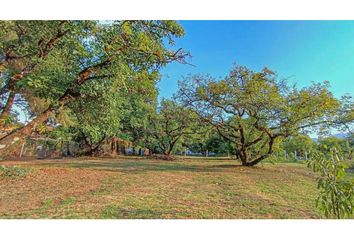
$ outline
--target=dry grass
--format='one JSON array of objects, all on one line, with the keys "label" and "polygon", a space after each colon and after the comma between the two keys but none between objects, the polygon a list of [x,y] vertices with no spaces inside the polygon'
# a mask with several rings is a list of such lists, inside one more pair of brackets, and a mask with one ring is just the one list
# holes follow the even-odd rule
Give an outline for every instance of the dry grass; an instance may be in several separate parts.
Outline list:
[{"label": "dry grass", "polygon": [[317,192],[315,180],[313,174],[301,164],[288,164],[266,165],[252,168],[238,166],[234,161],[228,160],[193,159],[170,162],[158,160],[135,158],[110,159],[106,158],[80,158],[76,159],[55,160],[17,161],[0,162],[1,165],[32,169],[26,176],[18,178],[0,177],[0,218],[7,218],[187,218],[216,218],[220,219],[249,218],[318,218],[323,217],[314,205]]}]

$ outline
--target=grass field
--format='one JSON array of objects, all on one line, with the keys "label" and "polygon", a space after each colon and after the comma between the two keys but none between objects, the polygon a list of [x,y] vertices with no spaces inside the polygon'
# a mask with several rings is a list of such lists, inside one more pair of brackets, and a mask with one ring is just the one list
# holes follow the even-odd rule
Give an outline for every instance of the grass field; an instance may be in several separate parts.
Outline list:
[{"label": "grass field", "polygon": [[188,159],[171,162],[139,158],[126,157],[117,159],[101,158],[85,158],[58,160],[2,161],[0,165],[6,166],[0,175],[0,218],[107,218],[132,219],[149,218],[196,219],[213,218],[221,219],[252,218],[321,218],[325,217],[315,208],[315,200],[317,193],[315,179],[312,172],[303,165],[294,163],[268,164],[256,167],[242,167],[232,160]]}]

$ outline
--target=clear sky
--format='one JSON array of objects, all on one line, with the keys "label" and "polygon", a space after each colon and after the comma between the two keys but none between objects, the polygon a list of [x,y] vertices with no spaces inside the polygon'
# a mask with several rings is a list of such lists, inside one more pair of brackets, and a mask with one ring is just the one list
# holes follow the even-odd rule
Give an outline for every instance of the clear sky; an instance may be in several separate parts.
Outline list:
[{"label": "clear sky", "polygon": [[252,69],[259,70],[266,66],[277,72],[280,78],[288,78],[292,82],[297,82],[300,87],[308,85],[312,82],[321,82],[327,79],[331,84],[331,91],[338,97],[347,93],[353,95],[354,91],[354,21],[179,21],[186,33],[184,37],[176,40],[176,47],[181,47],[191,53],[192,57],[189,61],[193,66],[174,63],[167,66],[162,72],[162,79],[158,86],[160,90],[159,96],[169,98],[177,91],[177,81],[188,74],[207,73],[217,78],[226,76],[235,63],[246,66]]}]

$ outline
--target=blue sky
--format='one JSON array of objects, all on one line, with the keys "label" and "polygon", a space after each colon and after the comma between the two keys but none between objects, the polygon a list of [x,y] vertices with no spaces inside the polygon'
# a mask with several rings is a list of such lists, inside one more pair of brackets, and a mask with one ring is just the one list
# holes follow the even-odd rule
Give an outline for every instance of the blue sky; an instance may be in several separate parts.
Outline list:
[{"label": "blue sky", "polygon": [[159,97],[171,97],[177,90],[177,81],[188,74],[207,73],[217,78],[226,76],[235,63],[246,66],[252,69],[259,70],[266,66],[277,72],[280,78],[287,78],[291,82],[297,82],[299,87],[308,85],[312,82],[322,82],[327,79],[331,84],[331,91],[338,97],[347,93],[353,95],[354,91],[354,21],[179,21],[185,30],[185,37],[176,40],[176,47],[181,47],[190,52],[193,57],[188,61],[196,67],[175,63],[168,65],[162,72],[162,78],[158,86],[160,90]]}]

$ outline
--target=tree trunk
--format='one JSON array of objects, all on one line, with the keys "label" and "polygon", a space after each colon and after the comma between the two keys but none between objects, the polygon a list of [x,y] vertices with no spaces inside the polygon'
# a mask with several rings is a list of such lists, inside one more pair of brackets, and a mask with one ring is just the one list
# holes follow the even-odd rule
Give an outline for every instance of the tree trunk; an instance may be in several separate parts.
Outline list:
[{"label": "tree trunk", "polygon": [[116,138],[112,138],[111,141],[111,156],[113,156],[113,157],[117,155],[117,142]]},{"label": "tree trunk", "polygon": [[[4,137],[0,138],[0,155],[5,156],[8,151],[8,148],[11,148],[12,145],[22,138],[31,134],[33,128],[39,124],[43,123],[44,121],[48,119],[49,115],[54,111],[54,107],[50,106],[45,111],[40,114],[33,120],[25,126],[21,128],[17,129]],[[86,81],[90,78],[91,74],[95,73],[110,64],[113,59],[113,55],[105,60],[97,64],[88,67],[81,71],[78,75],[74,81],[75,86],[80,86]],[[75,99],[81,97],[80,93],[73,90],[73,88],[67,88],[63,94],[58,100],[58,105],[64,106]],[[22,78],[24,73],[20,73],[23,74],[18,78]],[[11,87],[8,88],[11,89]]]},{"label": "tree trunk", "polygon": [[248,163],[248,158],[247,149],[241,148],[241,150],[237,150],[236,152],[236,156],[238,156],[241,161],[242,165],[245,166],[249,166],[247,165]]},{"label": "tree trunk", "polygon": [[163,151],[163,152],[165,156],[170,156],[172,151],[172,149],[170,148]]},{"label": "tree trunk", "polygon": [[29,136],[39,123],[40,124],[41,124],[48,119],[48,117],[52,114],[53,110],[52,108],[49,108],[43,112],[34,119],[29,123],[23,127],[20,128],[15,130],[9,134],[5,136],[0,139],[0,155],[4,156],[5,158],[11,149],[11,145],[12,146],[20,140],[27,136]]}]

